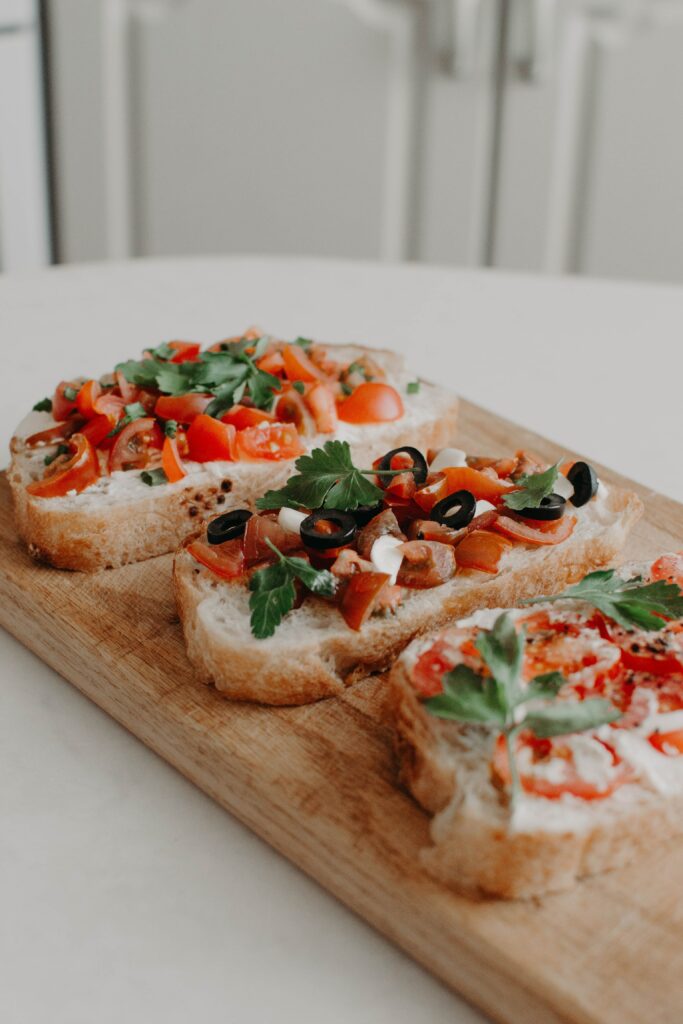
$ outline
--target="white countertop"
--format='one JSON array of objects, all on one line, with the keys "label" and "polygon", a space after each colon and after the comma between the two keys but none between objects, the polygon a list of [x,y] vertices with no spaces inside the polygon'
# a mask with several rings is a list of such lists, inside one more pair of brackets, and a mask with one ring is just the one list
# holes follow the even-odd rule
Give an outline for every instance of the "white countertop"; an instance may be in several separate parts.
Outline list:
[{"label": "white countertop", "polygon": [[[122,1021],[169,1024],[202,1017],[245,1024],[279,1021],[301,1024],[413,1024],[417,1020],[466,1024],[484,1019],[261,842],[4,633],[0,633],[0,963],[0,1017],[5,1024],[118,1024]],[[452,270],[314,261],[238,258],[149,262],[68,268],[0,280],[0,348],[3,386],[0,437],[4,446],[17,420],[62,377],[100,372],[151,343],[175,337],[209,341],[237,332],[255,321],[279,335],[363,342],[404,350],[420,373],[682,501],[681,444],[683,440],[683,289]]]}]

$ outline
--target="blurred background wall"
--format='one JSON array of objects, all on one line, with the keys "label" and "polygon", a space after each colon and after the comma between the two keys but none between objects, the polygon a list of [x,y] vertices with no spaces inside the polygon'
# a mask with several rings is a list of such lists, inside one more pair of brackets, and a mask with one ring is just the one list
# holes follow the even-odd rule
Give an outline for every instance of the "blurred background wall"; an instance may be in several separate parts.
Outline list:
[{"label": "blurred background wall", "polygon": [[0,268],[11,269],[65,261],[219,252],[284,253],[424,261],[672,281],[683,281],[683,0],[42,0],[0,0]]}]

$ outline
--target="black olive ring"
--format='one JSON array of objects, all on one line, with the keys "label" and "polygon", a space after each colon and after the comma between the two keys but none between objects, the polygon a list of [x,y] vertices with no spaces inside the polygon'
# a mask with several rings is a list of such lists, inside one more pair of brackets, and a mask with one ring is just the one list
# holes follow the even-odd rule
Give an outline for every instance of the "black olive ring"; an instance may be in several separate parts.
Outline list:
[{"label": "black olive ring", "polygon": [[209,522],[207,528],[207,539],[209,544],[217,545],[240,536],[244,533],[247,521],[251,518],[252,512],[246,509],[235,509],[222,514]]},{"label": "black olive ring", "polygon": [[466,490],[460,490],[437,502],[433,507],[430,514],[430,519],[453,529],[460,529],[468,525],[475,516],[476,500],[473,494]]},{"label": "black olive ring", "polygon": [[381,502],[376,505],[359,505],[352,513],[356,523],[359,528],[364,526],[383,511],[385,506]]},{"label": "black olive ring", "polygon": [[[401,454],[406,454],[413,460],[413,466],[405,470],[407,472],[412,472],[417,486],[425,483],[428,473],[428,467],[424,455],[414,447],[406,446],[391,450],[382,457],[377,468],[381,471],[386,471],[391,470],[391,462],[394,456]],[[384,488],[390,482],[391,477],[380,477],[380,483]]]},{"label": "black olive ring", "polygon": [[[300,533],[302,540],[307,547],[317,550],[327,550],[345,546],[351,543],[355,536],[357,527],[355,518],[351,513],[333,509],[321,509],[312,512],[301,524]],[[323,533],[316,530],[314,525],[321,520],[329,521],[338,527],[333,533]]]},{"label": "black olive ring", "polygon": [[582,461],[575,462],[567,474],[567,478],[574,488],[574,493],[570,499],[573,505],[577,507],[583,506],[596,494],[599,481],[596,473],[591,465]]},{"label": "black olive ring", "polygon": [[519,515],[524,518],[541,521],[551,521],[558,520],[564,515],[566,501],[560,494],[552,493],[541,500],[540,506],[536,507],[528,507],[520,510]]}]

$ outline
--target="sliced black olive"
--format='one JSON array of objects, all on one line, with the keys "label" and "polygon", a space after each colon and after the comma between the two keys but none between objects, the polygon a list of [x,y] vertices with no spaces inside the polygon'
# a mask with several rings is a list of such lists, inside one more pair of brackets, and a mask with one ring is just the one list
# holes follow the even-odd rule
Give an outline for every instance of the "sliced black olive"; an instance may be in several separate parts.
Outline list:
[{"label": "sliced black olive", "polygon": [[534,520],[547,521],[559,520],[564,513],[566,502],[563,497],[556,493],[552,493],[542,499],[539,507],[529,507],[522,509],[519,513],[522,517]]},{"label": "sliced black olive", "polygon": [[[380,461],[379,466],[379,470],[386,471],[391,469],[391,462],[394,456],[401,454],[406,454],[412,459],[413,465],[405,471],[413,472],[416,485],[421,485],[427,480],[428,470],[426,459],[420,451],[413,447],[407,446],[391,450],[384,455]],[[392,478],[388,476],[379,478],[382,486],[386,486]]]},{"label": "sliced black olive", "polygon": [[[345,546],[351,543],[355,536],[357,527],[355,518],[351,513],[332,509],[318,509],[312,513],[301,523],[300,534],[303,541],[307,546],[316,550],[326,550]],[[321,532],[315,529],[316,523],[323,520],[333,524],[338,528],[331,532]]]},{"label": "sliced black olive", "polygon": [[361,505],[351,513],[353,516],[358,527],[361,528],[382,512],[385,507],[381,502],[376,505]]},{"label": "sliced black olive", "polygon": [[474,517],[476,506],[476,500],[473,494],[466,490],[460,490],[448,496],[435,504],[430,512],[430,519],[455,530],[460,529],[468,525]]},{"label": "sliced black olive", "polygon": [[567,474],[567,478],[574,487],[574,493],[570,500],[574,506],[579,507],[584,505],[596,494],[598,487],[598,478],[595,471],[591,465],[582,461],[575,462]]},{"label": "sliced black olive", "polygon": [[240,536],[244,533],[247,521],[251,518],[252,512],[246,509],[235,509],[222,514],[208,523],[207,530],[207,539],[210,545],[217,545]]}]

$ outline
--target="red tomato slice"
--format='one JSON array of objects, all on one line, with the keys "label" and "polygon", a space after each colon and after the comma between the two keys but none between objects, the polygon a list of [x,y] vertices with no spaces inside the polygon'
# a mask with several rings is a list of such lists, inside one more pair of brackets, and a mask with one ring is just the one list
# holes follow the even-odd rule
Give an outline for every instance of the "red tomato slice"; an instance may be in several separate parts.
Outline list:
[{"label": "red tomato slice", "polygon": [[173,483],[184,478],[187,473],[183,466],[176,440],[170,437],[165,437],[162,450],[162,467],[169,481]]},{"label": "red tomato slice", "polygon": [[197,361],[201,348],[201,344],[179,341],[171,341],[168,346],[176,353],[171,357],[170,362],[176,364],[191,361]]},{"label": "red tomato slice", "polygon": [[[518,753],[523,747],[531,747],[534,755],[541,759],[551,756],[561,758],[566,762],[565,777],[562,782],[553,782],[547,779],[530,774],[520,774],[520,781],[524,791],[549,799],[560,799],[565,793],[587,800],[603,799],[609,796],[632,777],[631,770],[621,762],[612,748],[604,744],[612,755],[613,763],[617,768],[610,782],[604,789],[600,789],[580,776],[574,766],[570,748],[563,741],[563,736],[550,740],[539,740],[531,735],[517,737],[516,749]],[[496,743],[493,760],[493,771],[507,787],[511,781],[508,756],[504,737],[500,735]]]},{"label": "red tomato slice", "polygon": [[30,448],[53,444],[65,440],[77,432],[83,425],[83,420],[79,418],[73,418],[57,425],[29,436],[25,440],[26,446]]},{"label": "red tomato slice", "polygon": [[283,345],[282,354],[286,376],[291,381],[315,382],[324,376],[311,360],[301,346],[295,345]]},{"label": "red tomato slice", "polygon": [[388,584],[391,578],[389,574],[373,572],[359,572],[350,578],[341,601],[340,610],[347,624],[352,629],[359,630],[373,612],[382,591]]},{"label": "red tomato slice", "polygon": [[199,462],[205,462],[217,460],[234,460],[238,457],[235,444],[236,431],[234,426],[220,421],[205,414],[199,414],[192,421],[187,433],[187,439],[189,446],[190,458]]},{"label": "red tomato slice", "polygon": [[200,393],[190,393],[182,396],[171,396],[163,395],[158,398],[154,407],[154,414],[165,420],[175,420],[184,424],[189,424],[198,416],[203,413],[212,400],[213,395]]},{"label": "red tomato slice", "polygon": [[102,444],[109,433],[115,426],[117,421],[117,417],[102,414],[98,414],[91,418],[82,429],[81,433],[89,440],[93,447],[97,447]]},{"label": "red tomato slice", "polygon": [[338,425],[338,417],[337,408],[333,392],[326,384],[319,382],[312,385],[305,395],[305,402],[314,418],[317,430],[321,433],[334,433]]},{"label": "red tomato slice", "polygon": [[652,581],[664,580],[676,584],[683,589],[683,552],[677,552],[679,553],[663,555],[652,564],[650,574]]},{"label": "red tomato slice", "polygon": [[237,404],[220,417],[222,422],[232,424],[238,431],[253,426],[257,426],[266,422],[275,422],[275,417],[273,414],[254,407],[249,407]]},{"label": "red tomato slice", "polygon": [[375,423],[395,421],[403,416],[404,410],[402,399],[396,389],[387,384],[379,382],[365,382],[357,386],[350,396],[340,403],[338,410],[339,417],[342,421],[352,423]]},{"label": "red tomato slice", "polygon": [[655,732],[648,737],[650,744],[662,753],[671,756],[678,756],[683,753],[683,730],[677,730],[666,733]]},{"label": "red tomato slice", "polygon": [[[52,400],[52,412],[53,418],[57,421],[64,421],[77,409],[77,395],[81,386],[80,384],[68,381],[63,381],[58,384]],[[64,391],[68,388],[77,393],[73,400],[66,397]]]},{"label": "red tomato slice", "polygon": [[76,401],[77,408],[79,412],[84,418],[89,419],[96,415],[95,402],[102,393],[102,388],[98,381],[92,379],[85,382],[81,387],[78,393]]},{"label": "red tomato slice", "polygon": [[121,371],[116,371],[115,376],[118,389],[123,400],[124,404],[133,404],[138,398],[139,388],[127,380]]},{"label": "red tomato slice", "polygon": [[543,530],[530,526],[525,522],[513,519],[506,515],[501,515],[496,519],[491,528],[511,539],[518,542],[536,545],[556,545],[567,539],[573,533],[577,520],[575,516],[565,514],[561,519],[552,523],[543,523]]},{"label": "red tomato slice", "polygon": [[273,423],[241,430],[237,433],[237,448],[238,458],[246,460],[284,460],[293,459],[304,453],[305,449],[301,443],[296,427],[292,424]]},{"label": "red tomato slice", "polygon": [[27,485],[27,492],[34,496],[45,498],[64,496],[70,491],[81,492],[96,481],[100,475],[98,458],[91,443],[81,434],[76,433],[69,441],[70,457],[65,463],[56,461],[47,470],[47,474],[43,479]]},{"label": "red tomato slice", "polygon": [[144,417],[127,424],[116,436],[109,455],[109,468],[110,472],[121,470],[138,469],[145,468],[149,463],[153,452],[161,450],[163,443],[163,435],[157,423],[152,418]]},{"label": "red tomato slice", "polygon": [[254,514],[247,522],[243,539],[243,547],[246,564],[250,566],[266,560],[273,561],[276,557],[266,541],[270,541],[283,554],[302,548],[302,542],[299,534],[285,529],[280,525],[276,514],[266,514]]},{"label": "red tomato slice", "polygon": [[302,396],[294,388],[286,391],[277,398],[274,409],[277,421],[294,424],[299,434],[310,437],[316,433],[316,424]]},{"label": "red tomato slice", "polygon": [[448,645],[442,640],[437,640],[431,647],[424,651],[418,658],[413,669],[412,677],[416,690],[424,697],[431,697],[443,692],[443,675],[452,669],[453,663]]},{"label": "red tomato slice", "polygon": [[611,620],[603,617],[599,629],[609,640],[621,650],[622,663],[629,670],[655,676],[668,676],[683,673],[683,648],[675,635],[665,629],[654,635],[645,631],[627,631]]},{"label": "red tomato slice", "polygon": [[244,575],[245,569],[245,563],[241,538],[236,538],[217,545],[210,545],[200,540],[194,540],[187,546],[187,550],[196,560],[222,578],[228,580],[234,580]]},{"label": "red tomato slice", "polygon": [[415,501],[426,511],[430,511],[436,503],[451,494],[463,489],[472,493],[477,500],[487,500],[494,503],[513,489],[508,483],[491,474],[467,466],[465,467],[448,467],[441,472],[436,480],[433,480],[415,493]]},{"label": "red tomato slice", "polygon": [[500,562],[503,555],[512,545],[509,539],[486,530],[473,530],[465,535],[455,549],[456,563],[460,569],[475,569],[495,575],[499,569]]},{"label": "red tomato slice", "polygon": [[261,370],[276,376],[284,375],[285,371],[285,364],[283,356],[279,350],[265,353],[257,362],[257,367]]}]

